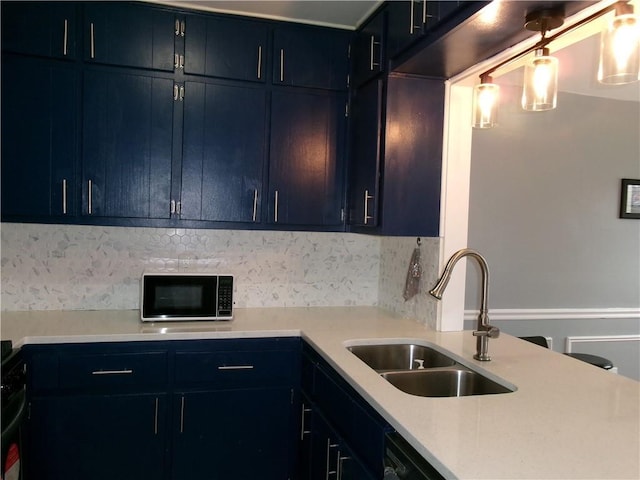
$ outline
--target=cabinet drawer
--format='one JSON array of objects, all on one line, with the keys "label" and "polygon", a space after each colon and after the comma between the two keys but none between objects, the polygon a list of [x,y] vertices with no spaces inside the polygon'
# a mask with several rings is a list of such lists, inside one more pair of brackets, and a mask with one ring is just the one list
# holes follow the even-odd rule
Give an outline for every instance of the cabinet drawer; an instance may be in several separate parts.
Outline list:
[{"label": "cabinet drawer", "polygon": [[175,360],[175,383],[181,385],[190,384],[207,383],[213,388],[245,387],[267,385],[272,386],[293,384],[296,358],[294,352],[273,350],[271,351],[232,351],[210,352],[177,352]]},{"label": "cabinet drawer", "polygon": [[104,388],[126,388],[159,385],[165,384],[167,379],[167,352],[143,352],[141,353],[94,354],[73,355],[65,354],[59,355],[59,387],[67,389]]}]

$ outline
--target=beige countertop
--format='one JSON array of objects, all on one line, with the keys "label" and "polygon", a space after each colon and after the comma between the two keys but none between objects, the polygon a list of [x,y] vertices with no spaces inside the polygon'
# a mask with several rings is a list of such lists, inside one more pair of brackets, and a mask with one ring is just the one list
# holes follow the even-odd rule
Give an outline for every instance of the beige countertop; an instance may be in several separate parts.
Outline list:
[{"label": "beige countertop", "polygon": [[[447,477],[498,479],[640,479],[640,383],[506,335],[490,340],[491,363],[473,360],[476,339],[468,332],[435,332],[412,320],[399,318],[382,310],[369,307],[327,308],[306,308],[237,309],[233,322],[140,323],[138,311],[91,311],[3,312],[1,318],[1,338],[13,340],[15,345],[42,343],[167,340],[283,336],[302,336],[395,428],[428,460]],[[346,350],[345,343],[359,341],[374,343],[381,338],[418,340],[447,351],[463,363],[487,375],[518,387],[513,393],[452,398],[427,398],[408,395],[395,388]]]}]

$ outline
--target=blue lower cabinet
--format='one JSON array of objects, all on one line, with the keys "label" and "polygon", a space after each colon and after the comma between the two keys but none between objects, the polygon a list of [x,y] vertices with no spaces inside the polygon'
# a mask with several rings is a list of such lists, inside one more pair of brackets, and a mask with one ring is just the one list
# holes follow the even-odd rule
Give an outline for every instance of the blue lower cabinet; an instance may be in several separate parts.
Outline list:
[{"label": "blue lower cabinet", "polygon": [[312,413],[309,476],[309,480],[325,480],[330,477],[339,480],[372,480],[380,478],[367,469],[347,443],[319,412]]},{"label": "blue lower cabinet", "polygon": [[296,338],[269,339],[120,343],[64,345],[28,345],[24,349],[28,373],[27,388],[28,416],[25,426],[24,464],[27,480],[81,480],[200,479],[279,480],[296,478],[300,341]]},{"label": "blue lower cabinet", "polygon": [[137,480],[146,478],[163,479],[167,433],[166,415],[168,403],[166,394],[138,393],[117,395],[57,395],[31,398],[27,422],[26,451],[24,459],[25,479],[48,480],[114,480]]},{"label": "blue lower cabinet", "polygon": [[295,446],[292,440],[292,424],[291,388],[261,388],[202,392],[189,392],[179,393],[174,396],[173,443],[173,465],[171,478],[175,480],[242,479],[280,480],[294,477],[291,472]]},{"label": "blue lower cabinet", "polygon": [[303,406],[300,410],[301,418],[299,449],[301,468],[301,479],[322,480],[333,478],[340,480],[365,480],[382,478],[385,434],[392,429],[345,381],[333,368],[306,344],[303,346],[302,367],[303,376],[302,381]]}]

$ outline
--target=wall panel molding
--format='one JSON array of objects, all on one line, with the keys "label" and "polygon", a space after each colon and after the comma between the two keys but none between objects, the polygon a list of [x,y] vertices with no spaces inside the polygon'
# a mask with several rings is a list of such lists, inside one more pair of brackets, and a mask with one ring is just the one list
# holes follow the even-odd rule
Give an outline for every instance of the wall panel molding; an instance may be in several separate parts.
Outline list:
[{"label": "wall panel molding", "polygon": [[[554,320],[607,319],[640,319],[640,308],[601,308],[597,309],[570,308],[566,309],[490,309],[489,316],[491,320],[511,321],[532,320]],[[476,319],[479,313],[477,310],[465,310],[465,320],[472,320]]]}]

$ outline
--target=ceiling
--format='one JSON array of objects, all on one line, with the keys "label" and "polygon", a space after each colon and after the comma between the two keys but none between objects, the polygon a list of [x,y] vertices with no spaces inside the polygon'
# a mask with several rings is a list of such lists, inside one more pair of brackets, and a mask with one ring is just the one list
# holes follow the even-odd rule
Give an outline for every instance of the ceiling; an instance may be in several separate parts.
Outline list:
[{"label": "ceiling", "polygon": [[222,1],[178,0],[159,1],[154,2],[189,8],[219,12],[240,14],[272,19],[284,20],[349,29],[354,29],[375,10],[382,0],[290,0],[286,1],[276,0],[249,1],[241,0]]},{"label": "ceiling", "polygon": [[[240,14],[264,18],[283,20],[348,29],[354,29],[379,6],[382,0],[264,0],[253,1],[235,0],[218,1],[206,0],[148,0],[158,3],[209,11]],[[552,53],[560,60],[559,89],[564,92],[622,100],[640,102],[640,87],[638,83],[619,86],[608,86],[600,85],[595,78],[597,68],[599,45],[599,35],[595,34]],[[496,79],[497,83],[521,85],[522,68],[518,68]]]}]

